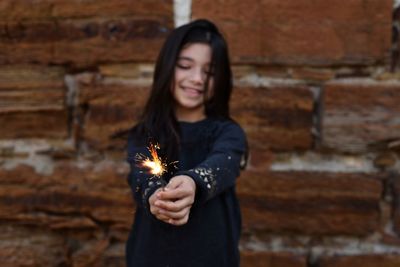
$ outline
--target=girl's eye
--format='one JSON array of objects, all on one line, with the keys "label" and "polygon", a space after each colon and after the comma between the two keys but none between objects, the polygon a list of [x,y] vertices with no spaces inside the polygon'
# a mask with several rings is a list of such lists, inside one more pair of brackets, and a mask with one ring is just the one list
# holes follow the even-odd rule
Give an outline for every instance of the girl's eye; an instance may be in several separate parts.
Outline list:
[{"label": "girl's eye", "polygon": [[186,69],[184,70],[189,69],[190,69],[190,66],[188,65],[181,64],[177,64],[177,67],[181,69]]}]

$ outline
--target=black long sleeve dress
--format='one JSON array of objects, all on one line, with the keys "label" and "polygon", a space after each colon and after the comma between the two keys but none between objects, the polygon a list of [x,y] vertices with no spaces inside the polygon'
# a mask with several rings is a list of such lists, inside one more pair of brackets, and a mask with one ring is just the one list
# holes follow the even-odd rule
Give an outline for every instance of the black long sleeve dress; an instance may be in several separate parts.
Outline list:
[{"label": "black long sleeve dress", "polygon": [[181,226],[174,226],[158,220],[149,212],[148,198],[159,188],[166,185],[170,176],[163,179],[150,179],[151,175],[135,163],[135,157],[137,153],[149,155],[147,148],[134,145],[132,135],[128,140],[128,160],[131,165],[131,171],[128,178],[137,206],[133,226],[126,247],[126,258],[128,267],[222,267],[232,267],[239,266],[239,256],[238,245],[241,228],[241,220],[239,204],[235,192],[235,180],[239,176],[240,168],[246,149],[246,140],[244,132],[238,124],[229,120],[224,121],[207,118],[201,121],[192,123],[180,122],[181,136],[181,145],[177,172],[175,175],[183,174],[192,177],[196,184],[196,192],[195,201],[191,209],[188,222]]}]

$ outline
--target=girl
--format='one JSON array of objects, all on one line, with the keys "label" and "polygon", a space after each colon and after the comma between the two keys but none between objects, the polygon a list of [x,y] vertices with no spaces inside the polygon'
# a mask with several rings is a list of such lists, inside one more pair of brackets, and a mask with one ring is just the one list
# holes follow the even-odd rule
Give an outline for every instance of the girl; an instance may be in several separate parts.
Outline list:
[{"label": "girl", "polygon": [[[197,20],[173,30],[161,50],[156,65],[152,90],[140,121],[130,132],[128,140],[128,160],[131,166],[131,170],[128,180],[133,192],[137,205],[133,227],[127,242],[126,251],[127,266],[132,267],[213,267],[234,267],[239,265],[239,256],[238,245],[241,227],[241,220],[239,206],[235,192],[235,181],[239,174],[241,161],[246,154],[246,139],[243,130],[229,117],[229,103],[232,87],[232,79],[226,42],[214,24],[206,20]],[[150,142],[159,143],[159,156],[169,162],[177,161],[176,165],[170,164],[167,171],[160,177],[153,177],[137,160],[139,154],[151,158],[148,148]]]}]

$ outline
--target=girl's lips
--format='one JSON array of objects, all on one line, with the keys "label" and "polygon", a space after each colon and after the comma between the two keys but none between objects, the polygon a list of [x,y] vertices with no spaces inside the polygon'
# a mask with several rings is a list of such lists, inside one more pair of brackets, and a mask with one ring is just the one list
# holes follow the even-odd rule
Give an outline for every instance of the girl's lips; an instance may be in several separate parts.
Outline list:
[{"label": "girl's lips", "polygon": [[183,87],[184,92],[188,95],[191,96],[198,96],[202,95],[203,91],[201,90],[195,89],[193,88]]}]

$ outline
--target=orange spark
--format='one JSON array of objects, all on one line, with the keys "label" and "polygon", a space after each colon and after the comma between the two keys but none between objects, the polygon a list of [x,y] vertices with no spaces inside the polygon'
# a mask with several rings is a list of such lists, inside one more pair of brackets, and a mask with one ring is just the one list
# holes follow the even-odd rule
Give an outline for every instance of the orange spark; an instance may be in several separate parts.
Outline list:
[{"label": "orange spark", "polygon": [[167,169],[167,164],[161,160],[157,153],[157,149],[160,149],[159,145],[150,143],[148,149],[151,155],[151,158],[147,157],[143,159],[142,158],[141,165],[144,167],[148,168],[151,174],[152,174],[158,177],[161,177]]}]

